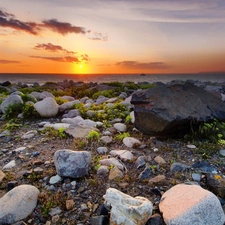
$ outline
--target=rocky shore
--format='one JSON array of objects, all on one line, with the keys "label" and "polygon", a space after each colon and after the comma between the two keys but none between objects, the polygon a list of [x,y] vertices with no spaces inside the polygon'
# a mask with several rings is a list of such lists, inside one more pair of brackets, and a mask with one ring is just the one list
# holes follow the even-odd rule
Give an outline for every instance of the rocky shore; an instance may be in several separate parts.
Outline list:
[{"label": "rocky shore", "polygon": [[[133,93],[138,94],[138,90],[152,88],[160,84],[141,83],[137,84],[130,82],[122,84],[118,82],[104,84],[65,81],[58,83],[47,83],[41,86],[35,82],[31,87],[22,83],[14,84],[8,82],[0,83],[0,224],[31,224],[42,225],[64,224],[95,225],[116,224],[159,225],[166,224],[171,225],[186,224],[223,225],[225,220],[224,212],[225,204],[225,136],[222,132],[225,127],[223,121],[218,121],[222,130],[218,139],[201,139],[197,132],[188,133],[178,138],[170,138],[165,136],[144,134],[137,129],[135,122],[135,107],[131,102]],[[225,83],[217,84],[208,82],[188,81],[194,85],[211,94],[225,104]],[[172,81],[167,86],[174,84],[184,85],[184,82]],[[210,126],[207,131],[212,131]]]}]

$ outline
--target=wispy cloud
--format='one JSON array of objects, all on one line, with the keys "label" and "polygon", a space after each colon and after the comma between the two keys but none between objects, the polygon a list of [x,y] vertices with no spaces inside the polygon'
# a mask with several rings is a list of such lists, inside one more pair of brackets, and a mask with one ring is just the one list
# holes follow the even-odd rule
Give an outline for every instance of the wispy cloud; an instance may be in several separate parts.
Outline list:
[{"label": "wispy cloud", "polygon": [[16,30],[21,31],[27,32],[34,35],[37,35],[39,31],[38,25],[36,23],[32,22],[25,22],[15,19],[15,16],[12,14],[5,12],[1,10],[0,11],[0,26],[5,27],[11,28]]},{"label": "wispy cloud", "polygon": [[63,57],[51,57],[35,56],[29,56],[32,58],[44,59],[58,62],[64,62],[69,63],[67,62],[72,63],[79,63],[80,61],[78,57],[67,56]]},{"label": "wispy cloud", "polygon": [[0,59],[0,64],[15,64],[22,63],[20,61],[12,60],[8,60]]},{"label": "wispy cloud", "polygon": [[62,35],[75,34],[84,34],[82,35],[90,34],[89,39],[96,40],[101,40],[105,41],[108,39],[107,35],[104,35],[100,33],[92,31],[83,27],[79,26],[75,26],[71,24],[71,23],[58,21],[57,19],[52,19],[44,20],[40,22],[26,22],[16,19],[15,15],[6,12],[0,9],[0,27],[4,27],[13,29],[17,31],[21,31],[29,33],[33,35],[39,35],[43,30],[47,29]]},{"label": "wispy cloud", "polygon": [[65,22],[60,22],[55,19],[51,19],[49,20],[45,20],[43,21],[43,25],[40,25],[46,28],[48,28],[53,31],[61,34],[64,35],[71,33],[80,34],[85,34],[91,32],[88,30],[87,32],[84,27],[73,26],[72,24]]},{"label": "wispy cloud", "polygon": [[92,40],[103,41],[108,41],[108,35],[107,34],[103,35],[102,33],[92,32],[89,36],[88,38]]},{"label": "wispy cloud", "polygon": [[150,69],[167,69],[171,67],[169,66],[163,62],[147,62],[147,63],[135,61],[120,61],[122,62],[117,62],[116,65],[119,66],[120,66],[132,69],[141,69],[145,70]]},{"label": "wispy cloud", "polygon": [[42,43],[44,44],[38,44],[33,48],[36,50],[44,50],[52,52],[58,52],[56,53],[60,52],[68,54],[74,54],[72,55],[76,54],[76,52],[67,50],[68,49],[65,49],[61,46],[52,44],[50,43],[46,43],[48,44]]}]

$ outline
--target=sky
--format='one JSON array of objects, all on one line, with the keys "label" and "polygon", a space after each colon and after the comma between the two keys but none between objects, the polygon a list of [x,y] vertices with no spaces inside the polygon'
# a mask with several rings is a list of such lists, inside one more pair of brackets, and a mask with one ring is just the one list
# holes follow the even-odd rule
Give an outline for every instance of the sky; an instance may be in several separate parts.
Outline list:
[{"label": "sky", "polygon": [[114,73],[145,73],[149,74],[162,73],[191,73],[225,71],[225,0],[219,0],[103,0],[0,0],[0,73]]}]

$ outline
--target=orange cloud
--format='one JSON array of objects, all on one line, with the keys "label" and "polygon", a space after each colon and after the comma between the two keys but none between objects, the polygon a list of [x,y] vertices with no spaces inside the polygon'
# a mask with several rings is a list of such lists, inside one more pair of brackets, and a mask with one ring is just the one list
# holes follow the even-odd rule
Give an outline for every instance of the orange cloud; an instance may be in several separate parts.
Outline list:
[{"label": "orange cloud", "polygon": [[65,50],[67,49],[62,48],[62,46],[56,45],[50,43],[44,44],[44,43],[42,44],[38,44],[33,48],[36,50],[44,50],[52,52],[62,52],[68,54],[76,54],[76,52]]},{"label": "orange cloud", "polygon": [[21,63],[20,61],[10,60],[8,60],[0,59],[0,64],[8,64]]},{"label": "orange cloud", "polygon": [[167,69],[171,67],[169,66],[163,62],[149,62],[145,63],[136,61],[120,61],[122,62],[117,62],[116,65],[119,66],[120,66],[132,69],[141,69],[145,70],[152,69]]},{"label": "orange cloud", "polygon": [[61,57],[50,57],[34,56],[29,56],[32,58],[44,59],[58,62],[65,62],[74,63],[78,63],[81,61],[76,57],[69,56]]}]

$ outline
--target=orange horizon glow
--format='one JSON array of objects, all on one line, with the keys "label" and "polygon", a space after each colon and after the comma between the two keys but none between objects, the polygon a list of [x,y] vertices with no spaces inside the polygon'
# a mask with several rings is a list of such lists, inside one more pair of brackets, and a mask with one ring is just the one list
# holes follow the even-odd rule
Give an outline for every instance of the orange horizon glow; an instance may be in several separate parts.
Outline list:
[{"label": "orange horizon glow", "polygon": [[61,7],[60,3],[56,0],[45,2],[36,2],[25,0],[26,4],[19,4],[15,1],[3,0],[0,10],[0,44],[1,48],[0,61],[0,73],[28,73],[103,74],[140,74],[193,73],[225,71],[225,47],[224,43],[225,29],[225,17],[224,13],[225,3],[213,3],[209,0],[202,2],[191,0],[192,4],[183,1],[173,0],[169,3],[161,0],[141,2],[137,0],[128,3],[126,0],[116,1],[109,0],[107,6],[103,0],[99,0],[97,5],[89,0],[82,2],[76,0]]}]

